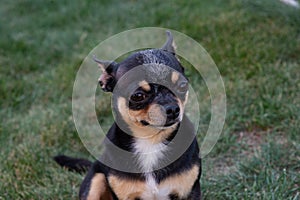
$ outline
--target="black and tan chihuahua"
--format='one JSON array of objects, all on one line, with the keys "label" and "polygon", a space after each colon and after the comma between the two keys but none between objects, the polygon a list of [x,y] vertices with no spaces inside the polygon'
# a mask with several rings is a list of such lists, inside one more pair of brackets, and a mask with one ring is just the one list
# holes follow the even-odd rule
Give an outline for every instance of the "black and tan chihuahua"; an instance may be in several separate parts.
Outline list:
[{"label": "black and tan chihuahua", "polygon": [[[188,81],[184,74],[184,69],[175,53],[175,49],[172,34],[167,30],[167,40],[161,49],[151,49],[139,51],[134,53],[120,63],[94,59],[102,69],[102,73],[98,81],[102,89],[107,92],[113,92],[113,107],[115,111],[115,122],[107,133],[106,139],[103,145],[105,149],[101,158],[93,163],[83,159],[78,159],[60,155],[54,158],[60,165],[72,170],[81,172],[88,167],[88,172],[80,187],[79,198],[83,200],[155,200],[196,200],[201,199],[200,183],[201,167],[201,161],[199,157],[199,150],[193,125],[184,113],[184,109],[188,94]],[[139,67],[143,67],[142,73],[135,77],[131,76],[124,78],[126,73]],[[115,147],[130,153],[125,156],[119,154]],[[130,86],[135,81],[135,87]],[[183,151],[182,146],[186,146]]]}]

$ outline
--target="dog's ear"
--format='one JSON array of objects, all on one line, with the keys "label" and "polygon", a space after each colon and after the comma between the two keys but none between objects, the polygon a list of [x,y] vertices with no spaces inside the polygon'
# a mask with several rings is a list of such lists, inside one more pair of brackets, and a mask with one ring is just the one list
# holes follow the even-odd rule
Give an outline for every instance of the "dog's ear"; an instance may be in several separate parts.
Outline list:
[{"label": "dog's ear", "polygon": [[96,62],[100,68],[102,72],[101,76],[99,77],[98,81],[103,91],[108,92],[112,92],[116,84],[116,77],[115,77],[118,66],[118,64],[117,63],[113,61],[101,60],[97,59],[94,54],[93,59]]},{"label": "dog's ear", "polygon": [[167,36],[167,40],[163,46],[161,48],[162,50],[167,51],[175,55],[176,51],[176,46],[174,41],[173,40],[173,36],[170,31],[166,31]]},{"label": "dog's ear", "polygon": [[[175,56],[179,63],[180,63],[180,59],[179,58],[176,54],[176,45],[173,39],[173,36],[171,32],[167,30],[166,32],[167,36],[167,40],[163,46],[162,45],[161,50],[163,50],[171,53]],[[184,69],[182,65],[181,68],[183,73],[184,73]]]}]

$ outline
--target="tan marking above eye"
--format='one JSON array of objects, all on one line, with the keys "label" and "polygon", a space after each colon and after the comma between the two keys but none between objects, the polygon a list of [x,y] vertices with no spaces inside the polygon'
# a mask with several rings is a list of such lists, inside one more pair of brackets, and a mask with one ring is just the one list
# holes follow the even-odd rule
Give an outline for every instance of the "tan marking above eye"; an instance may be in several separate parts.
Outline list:
[{"label": "tan marking above eye", "polygon": [[173,71],[171,75],[171,80],[173,84],[174,82],[174,84],[178,81],[179,77],[179,73],[174,71]]},{"label": "tan marking above eye", "polygon": [[150,91],[151,89],[150,85],[149,84],[149,83],[144,80],[138,83],[140,84],[138,84],[142,89],[146,91]]}]

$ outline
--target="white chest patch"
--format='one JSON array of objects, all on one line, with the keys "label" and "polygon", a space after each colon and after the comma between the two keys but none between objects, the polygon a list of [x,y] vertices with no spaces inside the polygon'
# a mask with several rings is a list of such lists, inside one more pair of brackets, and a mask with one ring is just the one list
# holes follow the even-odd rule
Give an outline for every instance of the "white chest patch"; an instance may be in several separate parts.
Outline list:
[{"label": "white chest patch", "polygon": [[137,139],[134,145],[135,149],[135,154],[137,155],[138,159],[139,165],[144,173],[148,173],[153,171],[153,168],[157,166],[159,164],[159,160],[163,158],[165,153],[167,149],[167,145],[166,145],[162,143],[154,144],[149,141],[150,140],[144,139]]},{"label": "white chest patch", "polygon": [[165,189],[159,188],[158,184],[157,184],[153,175],[151,172],[153,171],[154,167],[157,167],[161,159],[163,159],[167,149],[167,145],[166,145],[162,143],[154,144],[149,141],[150,140],[144,139],[138,139],[135,143],[135,152],[138,158],[139,164],[139,165],[145,174],[146,176],[146,191],[143,193],[142,198],[143,199],[159,200],[168,199],[168,195],[170,191]]},{"label": "white chest patch", "polygon": [[153,176],[151,175],[150,175],[146,177],[146,189],[142,195],[142,199],[157,200],[169,200],[169,195],[171,192],[170,188],[168,187],[162,187],[156,183],[156,182]]}]

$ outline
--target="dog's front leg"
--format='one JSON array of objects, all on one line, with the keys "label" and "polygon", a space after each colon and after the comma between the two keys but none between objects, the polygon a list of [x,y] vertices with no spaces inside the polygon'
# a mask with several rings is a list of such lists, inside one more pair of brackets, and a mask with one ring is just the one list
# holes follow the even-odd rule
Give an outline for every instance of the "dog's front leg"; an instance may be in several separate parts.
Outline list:
[{"label": "dog's front leg", "polygon": [[100,170],[96,170],[95,163],[90,169],[88,173],[84,179],[81,185],[79,195],[80,200],[113,200],[112,194],[106,180],[104,173],[98,172]]}]

